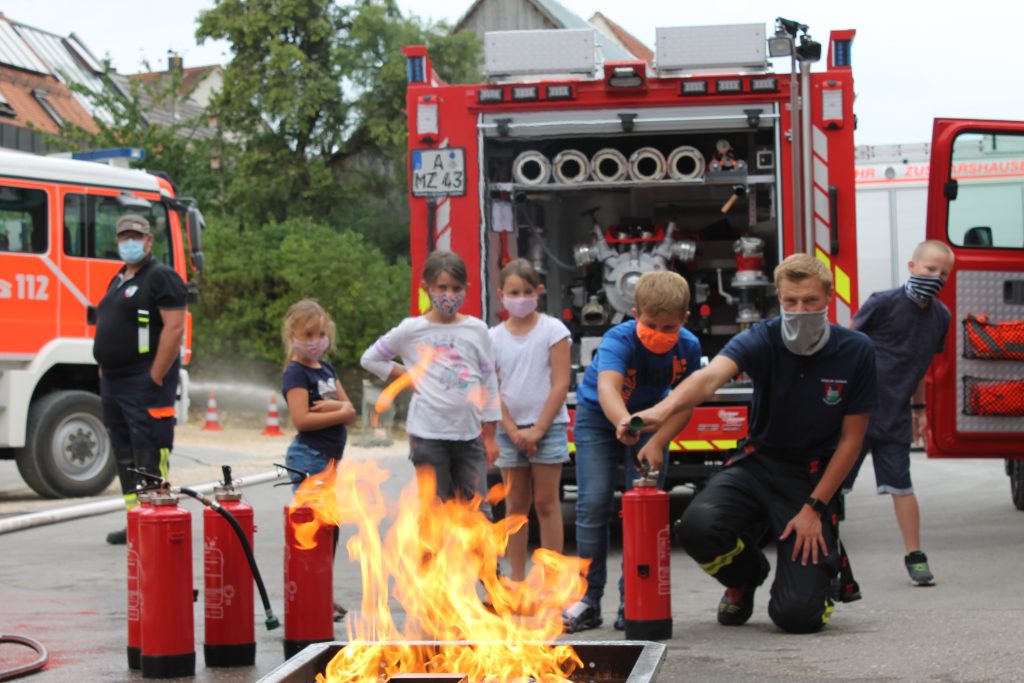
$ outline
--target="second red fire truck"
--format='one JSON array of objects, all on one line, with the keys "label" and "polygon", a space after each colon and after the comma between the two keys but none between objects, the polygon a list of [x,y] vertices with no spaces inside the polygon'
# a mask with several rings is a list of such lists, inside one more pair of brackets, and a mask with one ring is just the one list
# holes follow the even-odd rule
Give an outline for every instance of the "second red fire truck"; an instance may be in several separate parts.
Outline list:
[{"label": "second red fire truck", "polygon": [[[573,332],[574,376],[582,376],[605,331],[631,314],[634,286],[643,273],[671,268],[688,279],[693,297],[690,324],[710,358],[736,333],[778,311],[771,271],[782,258],[797,251],[815,254],[832,269],[837,291],[830,315],[839,324],[848,324],[857,307],[853,87],[851,52],[855,31],[834,31],[824,46],[812,39],[805,25],[779,18],[771,35],[762,24],[658,28],[654,68],[641,60],[602,61],[593,30],[516,31],[486,34],[484,84],[445,84],[433,70],[426,47],[405,47],[407,56],[412,269],[419,272],[428,253],[437,248],[456,250],[466,261],[470,275],[467,311],[495,325],[501,313],[496,297],[498,271],[509,258],[526,257],[544,277],[547,291],[541,309],[564,320]],[[702,483],[746,434],[751,386],[739,378],[699,410],[671,445],[670,484]],[[423,313],[430,304],[425,294],[413,286],[412,313]],[[788,73],[774,72],[768,57],[783,57]],[[564,483],[573,482],[573,468],[566,468]]]}]

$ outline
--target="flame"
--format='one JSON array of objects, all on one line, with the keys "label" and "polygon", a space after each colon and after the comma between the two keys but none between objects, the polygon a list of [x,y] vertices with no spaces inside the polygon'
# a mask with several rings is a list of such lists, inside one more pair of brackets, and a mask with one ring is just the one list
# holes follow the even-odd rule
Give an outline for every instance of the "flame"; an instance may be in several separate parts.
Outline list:
[{"label": "flame", "polygon": [[428,345],[419,345],[418,350],[420,359],[415,366],[409,369],[384,388],[375,403],[374,410],[379,415],[388,410],[399,393],[408,387],[413,386],[418,379],[426,372],[437,353],[436,349]]},{"label": "flame", "polygon": [[[404,488],[397,502],[386,501],[379,488],[389,475],[373,462],[342,461],[340,466],[309,478],[297,490],[294,505],[309,505],[315,512],[315,521],[296,525],[295,535],[300,547],[310,547],[318,525],[355,526],[355,533],[347,542],[348,557],[360,565],[362,576],[362,609],[348,613],[348,643],[316,679],[322,683],[377,683],[382,677],[403,673],[462,673],[471,681],[510,682],[517,681],[564,682],[582,663],[571,646],[550,643],[563,633],[561,609],[584,595],[587,561],[538,548],[534,553],[531,571],[523,582],[515,583],[497,574],[497,565],[510,537],[527,522],[520,514],[492,524],[479,509],[483,499],[439,501],[432,472],[419,469],[416,482]],[[402,606],[405,618],[400,625],[389,608],[391,597]],[[499,499],[503,492],[495,486],[488,498]],[[383,522],[390,523],[383,541],[380,530]]]}]

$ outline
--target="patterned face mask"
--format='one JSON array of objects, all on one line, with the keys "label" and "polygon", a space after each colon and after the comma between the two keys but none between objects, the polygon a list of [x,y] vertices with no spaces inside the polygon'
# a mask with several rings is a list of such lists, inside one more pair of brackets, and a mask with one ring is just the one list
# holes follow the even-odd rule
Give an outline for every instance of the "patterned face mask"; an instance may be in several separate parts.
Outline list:
[{"label": "patterned face mask", "polygon": [[451,317],[456,314],[465,302],[465,293],[450,294],[445,292],[431,292],[430,296],[432,307],[446,317]]},{"label": "patterned face mask", "polygon": [[937,295],[944,285],[945,281],[941,276],[919,275],[911,275],[904,288],[906,296],[917,303],[923,305],[927,304],[933,297]]}]

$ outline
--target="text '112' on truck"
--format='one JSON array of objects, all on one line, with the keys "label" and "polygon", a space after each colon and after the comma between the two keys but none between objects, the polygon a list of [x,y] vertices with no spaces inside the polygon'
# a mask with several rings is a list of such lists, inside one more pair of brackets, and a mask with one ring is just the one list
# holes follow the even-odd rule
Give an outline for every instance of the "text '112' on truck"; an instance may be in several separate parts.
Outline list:
[{"label": "text '112' on truck", "polygon": [[[547,289],[539,309],[563,320],[573,333],[573,381],[579,380],[608,328],[631,316],[636,281],[646,272],[672,269],[687,278],[693,296],[688,328],[697,335],[708,358],[716,354],[735,333],[779,313],[772,273],[781,258],[800,251],[815,254],[833,270],[836,292],[829,317],[846,326],[857,308],[853,87],[851,51],[855,30],[833,31],[824,51],[801,24],[779,18],[771,35],[762,24],[658,28],[655,63],[601,60],[594,29],[491,32],[485,35],[485,83],[465,85],[445,84],[433,70],[426,47],[406,47],[412,269],[417,273],[431,249],[451,249],[465,258],[470,276],[466,310],[493,325],[499,321],[498,272],[509,258],[526,257],[542,275]],[[741,376],[718,392],[670,444],[669,485],[703,483],[747,434],[751,385]],[[430,302],[414,280],[411,312],[424,313]],[[783,57],[784,73],[773,72],[768,57]],[[573,467],[564,468],[563,484],[575,484]]]},{"label": "text '112' on truck", "polygon": [[[114,228],[119,218],[128,213],[140,214],[149,221],[154,236],[152,256],[175,270],[189,286],[191,302],[199,291],[188,279],[187,260],[195,274],[203,266],[200,240],[203,218],[192,200],[176,197],[172,182],[165,175],[114,167],[91,161],[42,157],[20,152],[0,151],[0,330],[0,458],[14,458],[25,482],[43,497],[77,497],[95,495],[106,489],[115,476],[115,461],[101,414],[98,368],[93,356],[94,318],[91,308],[98,304],[121,265]],[[180,424],[187,413],[188,374],[183,369],[175,411]],[[186,315],[185,341],[182,347],[183,365],[191,354],[191,317]]]}]

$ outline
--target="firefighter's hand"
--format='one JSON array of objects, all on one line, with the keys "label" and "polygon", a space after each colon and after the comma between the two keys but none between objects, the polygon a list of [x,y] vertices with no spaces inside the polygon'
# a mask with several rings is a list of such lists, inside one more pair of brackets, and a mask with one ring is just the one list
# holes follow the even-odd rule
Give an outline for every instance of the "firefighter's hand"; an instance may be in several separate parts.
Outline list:
[{"label": "firefighter's hand", "polygon": [[784,541],[791,535],[795,535],[795,540],[791,557],[793,561],[799,560],[802,565],[806,566],[809,558],[815,565],[829,553],[822,532],[822,526],[821,515],[805,504],[798,514],[791,519],[778,540]]},{"label": "firefighter's hand", "polygon": [[912,430],[913,440],[921,439],[925,439],[925,434],[927,426],[927,417],[924,410],[912,410]]},{"label": "firefighter's hand", "polygon": [[651,438],[643,447],[636,456],[640,464],[646,462],[652,471],[660,471],[664,461],[664,450],[659,445],[655,443],[655,439]]},{"label": "firefighter's hand", "polygon": [[151,369],[150,374],[151,381],[156,385],[163,388],[163,377],[154,375],[153,371]]}]

